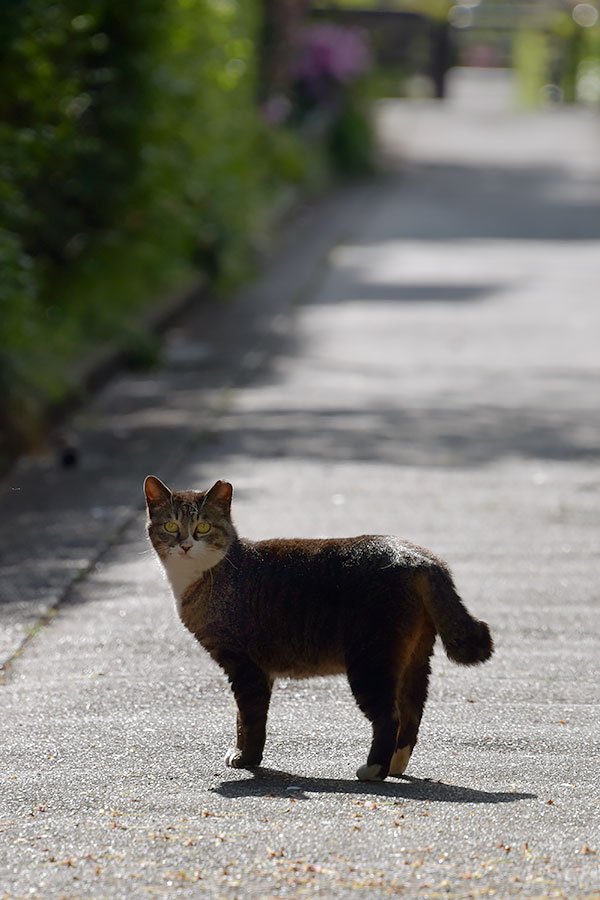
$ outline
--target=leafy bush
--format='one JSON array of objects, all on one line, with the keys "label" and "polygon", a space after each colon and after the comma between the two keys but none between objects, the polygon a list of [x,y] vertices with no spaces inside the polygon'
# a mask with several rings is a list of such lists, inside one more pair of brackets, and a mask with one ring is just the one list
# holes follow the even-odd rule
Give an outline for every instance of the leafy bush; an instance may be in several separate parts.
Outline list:
[{"label": "leafy bush", "polygon": [[[139,362],[154,359],[154,349],[138,328],[141,309],[198,267],[218,286],[231,287],[247,275],[283,197],[301,184],[322,182],[324,167],[319,149],[324,145],[343,172],[361,171],[369,153],[369,131],[354,79],[366,66],[366,52],[356,34],[329,40],[331,71],[291,70],[294,97],[283,97],[284,115],[258,106],[262,0],[133,0],[126,4],[103,0],[3,0],[7,9],[0,19],[0,321],[0,455],[29,442],[46,411],[75,386],[72,367],[102,341],[120,341]],[[306,147],[301,119],[321,105],[330,127],[315,146]],[[303,31],[304,52],[314,48],[315,36]],[[310,96],[316,77],[327,96]]]},{"label": "leafy bush", "polygon": [[535,106],[539,104],[543,87],[547,82],[549,74],[551,46],[547,34],[537,31],[523,29],[516,32],[513,48],[513,64],[516,70],[519,96],[519,102],[525,106]]},{"label": "leafy bush", "polygon": [[597,11],[591,4],[577,4],[572,8],[557,10],[549,19],[549,26],[545,32],[523,31],[517,32],[514,50],[514,62],[523,102],[528,105],[537,105],[541,100],[562,101],[569,103],[576,101],[597,105],[600,97],[600,83],[598,62],[600,58],[600,22]]},{"label": "leafy bush", "polygon": [[36,305],[37,287],[32,262],[23,251],[16,236],[0,228],[0,271],[2,275],[0,282],[0,454],[17,450],[19,446],[31,437],[29,432],[37,410],[31,408],[33,392],[31,357],[41,342]]},{"label": "leafy bush", "polygon": [[361,30],[323,22],[301,29],[296,36],[296,51],[290,67],[290,78],[293,120],[310,128],[314,121],[325,124],[325,144],[335,171],[343,175],[361,175],[371,170],[373,155],[373,135],[369,108],[368,85],[373,63],[366,37]]},{"label": "leafy bush", "polygon": [[9,7],[0,24],[0,254],[3,276],[0,282],[0,416],[14,424],[10,409],[30,410],[31,418],[68,387],[68,361],[85,356],[86,344],[132,331],[126,318],[187,272],[192,261],[224,285],[234,283],[247,271],[252,247],[264,216],[268,134],[256,108],[256,45],[259,29],[258,0],[133,0],[128,4],[91,0],[82,6],[79,0],[5,0]]}]

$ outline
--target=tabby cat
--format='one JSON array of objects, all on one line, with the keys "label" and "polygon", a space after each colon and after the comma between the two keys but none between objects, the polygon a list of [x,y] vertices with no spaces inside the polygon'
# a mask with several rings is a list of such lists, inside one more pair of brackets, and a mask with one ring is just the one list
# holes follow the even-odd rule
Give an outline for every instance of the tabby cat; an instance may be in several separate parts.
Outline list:
[{"label": "tabby cat", "polygon": [[394,537],[372,535],[335,539],[274,539],[255,542],[238,537],[230,515],[232,485],[218,480],[209,491],[173,492],[155,476],[147,476],[144,486],[149,512],[148,534],[169,579],[181,620],[228,676],[237,704],[237,746],[226,754],[226,764],[241,769],[260,765],[266,736],[266,720],[274,678],[346,674],[357,704],[372,724],[373,738],[367,761],[356,772],[360,780],[384,780],[388,774],[400,776],[405,770],[416,741],[427,692],[431,652],[438,632],[450,659],[465,665],[479,664],[492,656],[493,644],[488,625],[473,618],[463,606],[446,565],[428,551]]}]

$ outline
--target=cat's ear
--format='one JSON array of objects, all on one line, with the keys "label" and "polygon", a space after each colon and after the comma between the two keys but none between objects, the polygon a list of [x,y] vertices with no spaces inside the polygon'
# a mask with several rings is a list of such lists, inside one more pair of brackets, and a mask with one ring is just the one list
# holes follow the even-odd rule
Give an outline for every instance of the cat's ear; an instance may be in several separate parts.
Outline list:
[{"label": "cat's ear", "polygon": [[230,510],[233,492],[233,488],[231,484],[227,482],[218,480],[207,493],[205,497],[205,503],[210,503],[217,506],[228,514]]},{"label": "cat's ear", "polygon": [[149,506],[154,503],[163,502],[170,502],[172,498],[172,491],[156,476],[148,475],[144,482],[144,490],[147,502]]}]

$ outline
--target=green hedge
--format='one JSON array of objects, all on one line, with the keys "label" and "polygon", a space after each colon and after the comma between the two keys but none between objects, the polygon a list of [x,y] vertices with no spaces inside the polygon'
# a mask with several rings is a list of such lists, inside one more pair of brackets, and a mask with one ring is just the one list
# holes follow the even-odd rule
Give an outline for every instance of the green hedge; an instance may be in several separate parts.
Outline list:
[{"label": "green hedge", "polygon": [[[521,30],[515,35],[513,64],[516,70],[521,102],[527,106],[536,106],[543,102],[581,102],[597,107],[600,103],[600,22],[596,19],[593,6],[581,4],[592,18],[587,26],[577,22],[576,9],[557,11],[550,17],[546,31]],[[586,14],[583,8],[582,15]]]},{"label": "green hedge", "polygon": [[[119,342],[141,361],[151,359],[155,348],[139,327],[142,309],[199,269],[216,285],[227,289],[246,277],[290,186],[325,181],[333,169],[351,175],[367,170],[371,138],[360,92],[344,78],[335,87],[335,103],[322,102],[328,126],[317,145],[294,111],[294,65],[290,66],[289,96],[269,96],[275,86],[262,83],[263,115],[258,103],[264,4],[259,0],[86,0],[5,0],[0,29],[0,464],[36,438],[36,429],[43,430],[46,414],[77,387],[76,364],[105,341]],[[303,39],[300,17],[289,40]],[[272,117],[273,101],[286,115]]]},{"label": "green hedge", "polygon": [[85,356],[86,347],[128,329],[123,321],[189,270],[192,261],[223,283],[233,283],[247,269],[250,239],[259,231],[269,199],[265,181],[270,143],[256,105],[257,37],[260,29],[259,0],[131,0],[123,4],[105,0],[5,0],[0,37],[0,417],[5,441],[22,442],[23,430],[68,389],[68,360]]}]

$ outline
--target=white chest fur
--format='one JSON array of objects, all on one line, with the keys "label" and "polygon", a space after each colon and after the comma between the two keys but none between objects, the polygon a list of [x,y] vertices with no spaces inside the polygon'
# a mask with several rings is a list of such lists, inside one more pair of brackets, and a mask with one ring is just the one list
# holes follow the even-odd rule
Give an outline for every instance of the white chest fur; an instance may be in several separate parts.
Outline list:
[{"label": "white chest fur", "polygon": [[209,547],[201,547],[193,554],[184,554],[179,549],[175,549],[162,561],[176,602],[178,612],[181,612],[182,599],[187,590],[194,584],[201,580],[206,573],[224,558],[225,552],[220,549]]}]

